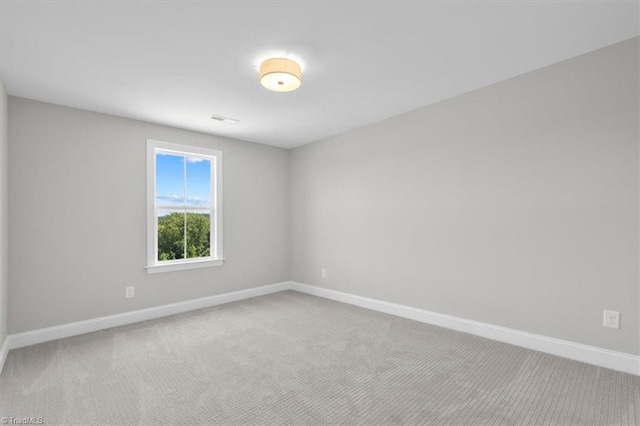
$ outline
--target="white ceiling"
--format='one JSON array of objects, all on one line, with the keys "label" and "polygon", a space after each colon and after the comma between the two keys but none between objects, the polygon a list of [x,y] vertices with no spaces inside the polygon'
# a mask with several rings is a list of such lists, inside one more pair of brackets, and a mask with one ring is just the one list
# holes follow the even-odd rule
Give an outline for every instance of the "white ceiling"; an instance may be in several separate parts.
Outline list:
[{"label": "white ceiling", "polygon": [[[295,147],[484,86],[639,35],[637,2],[236,2],[144,1],[94,2],[2,2],[2,73],[8,93],[12,95],[284,147]],[[303,85],[298,91],[287,93],[269,92],[258,84],[257,67],[262,59],[284,55],[302,60],[304,68]],[[241,120],[238,124],[223,123],[209,119],[212,113]]]}]

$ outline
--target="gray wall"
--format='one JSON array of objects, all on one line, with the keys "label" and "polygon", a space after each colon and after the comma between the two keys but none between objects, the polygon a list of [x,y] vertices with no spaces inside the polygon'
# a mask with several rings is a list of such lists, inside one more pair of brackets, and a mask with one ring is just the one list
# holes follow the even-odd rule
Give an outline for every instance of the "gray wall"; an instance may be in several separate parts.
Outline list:
[{"label": "gray wall", "polygon": [[8,101],[7,94],[0,74],[0,346],[3,344],[8,334],[8,264],[7,260],[8,254],[7,220],[8,202],[8,188],[7,184],[8,168],[8,162],[7,158],[8,148]]},{"label": "gray wall", "polygon": [[[359,129],[295,149],[291,156],[292,277],[295,281],[633,354],[638,354],[638,44],[634,39]],[[622,311],[622,329],[618,331],[602,327],[603,308]],[[320,268],[327,268],[327,279],[320,278]]]},{"label": "gray wall", "polygon": [[[11,224],[9,232],[10,250],[9,290],[11,298],[9,309],[9,333],[16,333],[81,320],[269,284],[289,280],[289,150],[218,137],[28,100],[9,97],[9,177],[12,183],[9,189]],[[149,275],[144,268],[146,261],[146,138],[218,149],[224,152],[224,249],[227,260],[224,266]],[[136,298],[125,299],[125,286],[136,286]]]}]

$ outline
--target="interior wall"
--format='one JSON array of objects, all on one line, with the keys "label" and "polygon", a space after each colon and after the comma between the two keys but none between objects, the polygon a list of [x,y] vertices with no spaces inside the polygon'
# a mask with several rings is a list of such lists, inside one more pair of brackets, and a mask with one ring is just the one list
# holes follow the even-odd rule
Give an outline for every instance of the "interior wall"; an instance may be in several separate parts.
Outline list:
[{"label": "interior wall", "polygon": [[[293,150],[291,160],[292,280],[300,282],[637,355],[638,351],[638,44],[636,38],[487,87]],[[621,330],[603,328],[603,308],[622,312]],[[327,278],[321,278],[321,268],[326,268]]]},{"label": "interior wall", "polygon": [[[289,151],[282,149],[13,97],[9,97],[9,175],[12,183],[9,189],[11,222],[9,237],[11,248],[9,330],[11,334],[56,325],[285,281],[289,279]],[[223,151],[224,249],[226,260],[224,266],[154,274],[146,273],[146,142],[148,138],[162,141],[210,148]],[[125,286],[135,286],[135,298],[125,299]]]},{"label": "interior wall", "polygon": [[8,264],[7,260],[8,252],[7,220],[8,202],[8,162],[7,158],[8,148],[8,99],[4,84],[0,74],[0,347],[4,343],[8,333]]}]

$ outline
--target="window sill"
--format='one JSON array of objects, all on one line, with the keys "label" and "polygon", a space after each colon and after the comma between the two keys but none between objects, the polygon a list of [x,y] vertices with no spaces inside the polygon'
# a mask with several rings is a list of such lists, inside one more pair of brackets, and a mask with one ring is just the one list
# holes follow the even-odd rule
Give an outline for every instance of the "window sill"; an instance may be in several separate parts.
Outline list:
[{"label": "window sill", "polygon": [[225,259],[206,259],[204,260],[198,260],[179,262],[172,263],[170,262],[145,266],[149,274],[167,272],[182,270],[201,268],[218,266],[222,266]]}]

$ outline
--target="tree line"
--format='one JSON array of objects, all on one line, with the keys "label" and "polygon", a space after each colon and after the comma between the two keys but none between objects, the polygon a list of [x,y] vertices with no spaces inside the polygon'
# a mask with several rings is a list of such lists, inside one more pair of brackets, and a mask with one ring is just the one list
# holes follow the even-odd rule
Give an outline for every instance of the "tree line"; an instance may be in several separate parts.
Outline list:
[{"label": "tree line", "polygon": [[[181,212],[174,212],[158,218],[158,260],[161,261],[181,259],[185,258],[185,213]],[[186,213],[186,257],[191,258],[206,257],[210,256],[210,215],[199,213]]]}]

